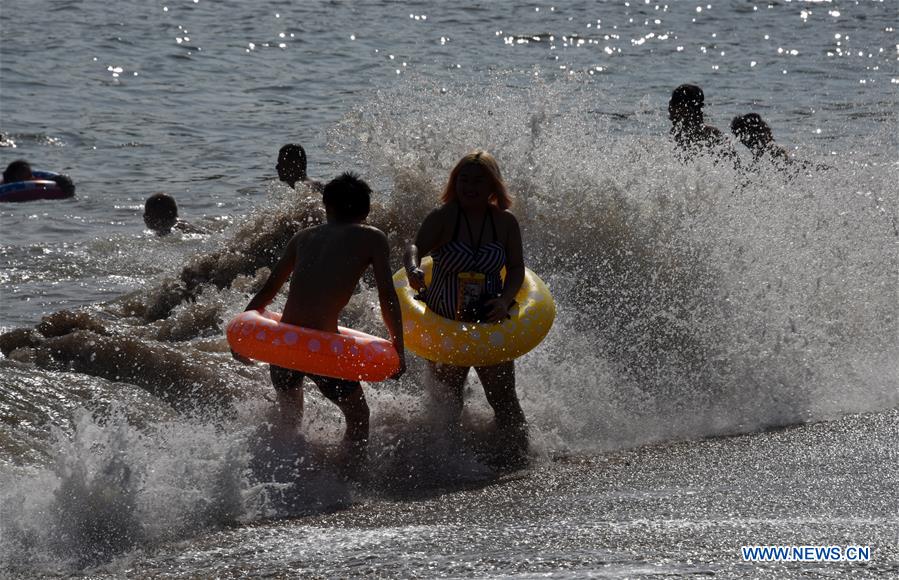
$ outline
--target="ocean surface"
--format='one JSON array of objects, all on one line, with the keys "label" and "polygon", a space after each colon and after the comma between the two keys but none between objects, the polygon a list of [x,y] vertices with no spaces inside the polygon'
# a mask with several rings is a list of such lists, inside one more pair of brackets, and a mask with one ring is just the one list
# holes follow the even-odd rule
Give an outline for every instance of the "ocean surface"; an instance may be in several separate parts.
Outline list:
[{"label": "ocean surface", "polygon": [[[0,0],[0,167],[24,157],[36,168],[70,174],[78,188],[75,199],[0,205],[0,577],[550,577],[895,578],[899,573],[899,46],[899,1],[573,1],[568,3],[176,0],[133,2]],[[435,428],[421,360],[400,380],[365,386],[373,421],[368,470],[353,482],[341,477],[334,450],[344,428],[338,409],[308,388],[303,435],[285,443],[266,428],[273,394],[265,367],[234,362],[223,336],[224,325],[244,306],[293,232],[322,218],[319,198],[277,182],[274,167],[281,144],[304,144],[312,177],[326,180],[350,169],[375,188],[370,222],[388,232],[397,269],[402,246],[437,202],[449,170],[464,153],[481,146],[496,155],[513,194],[528,266],[546,280],[557,302],[557,321],[544,343],[516,363],[518,393],[531,428],[531,466],[515,473],[497,473],[482,458],[492,439],[493,418],[476,378],[470,378],[461,443]],[[666,108],[671,89],[687,81],[704,87],[706,120],[727,134],[732,116],[756,111],[771,125],[776,141],[802,162],[789,172],[750,164],[748,152],[735,142],[741,166],[702,157],[685,164],[673,151]],[[868,562],[748,562],[740,554],[749,545],[868,546]],[[142,224],[143,200],[160,190],[176,196],[182,218],[209,232],[156,238]],[[371,279],[365,278],[345,311],[343,324],[385,336]]]}]

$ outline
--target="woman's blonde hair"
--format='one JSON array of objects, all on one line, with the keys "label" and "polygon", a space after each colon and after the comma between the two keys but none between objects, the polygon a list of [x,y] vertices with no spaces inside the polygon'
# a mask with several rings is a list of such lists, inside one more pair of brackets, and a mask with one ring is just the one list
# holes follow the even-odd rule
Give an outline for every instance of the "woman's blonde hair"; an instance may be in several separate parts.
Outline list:
[{"label": "woman's blonde hair", "polygon": [[457,200],[456,184],[459,173],[467,166],[475,165],[484,170],[486,176],[490,179],[493,191],[487,201],[502,210],[512,207],[512,199],[503,180],[497,161],[489,152],[480,149],[476,149],[462,158],[451,171],[441,198],[444,204]]}]

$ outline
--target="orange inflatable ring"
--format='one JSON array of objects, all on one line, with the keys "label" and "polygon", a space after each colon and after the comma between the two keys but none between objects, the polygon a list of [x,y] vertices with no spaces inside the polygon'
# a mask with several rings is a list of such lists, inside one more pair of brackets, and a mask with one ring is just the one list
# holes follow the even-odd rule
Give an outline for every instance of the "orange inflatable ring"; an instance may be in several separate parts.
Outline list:
[{"label": "orange inflatable ring", "polygon": [[252,310],[239,313],[227,326],[227,339],[233,351],[242,356],[307,373],[350,380],[382,381],[394,374],[399,368],[399,356],[390,341],[347,328],[339,327],[339,334],[280,323],[281,314]]}]

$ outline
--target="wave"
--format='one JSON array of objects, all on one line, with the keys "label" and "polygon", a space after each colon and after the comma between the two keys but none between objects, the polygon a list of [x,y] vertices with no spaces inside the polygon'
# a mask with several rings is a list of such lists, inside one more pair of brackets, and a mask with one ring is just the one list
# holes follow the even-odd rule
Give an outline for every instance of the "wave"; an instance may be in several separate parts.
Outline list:
[{"label": "wave", "polygon": [[[895,333],[897,321],[897,201],[889,185],[899,170],[890,160],[879,161],[890,129],[867,139],[863,152],[838,157],[803,150],[808,166],[831,165],[833,169],[784,175],[772,166],[749,172],[709,157],[684,165],[664,138],[666,120],[646,103],[625,104],[580,82],[524,82],[518,75],[499,75],[491,85],[447,88],[418,78],[393,91],[385,91],[347,116],[331,133],[332,144],[392,186],[388,224],[405,237],[418,224],[455,161],[474,146],[487,148],[497,156],[514,194],[530,266],[546,278],[558,302],[560,317],[543,347],[522,361],[520,388],[543,429],[560,432],[562,446],[592,449],[664,439],[742,432],[855,411],[895,406],[898,401]],[[594,115],[597,102],[629,113],[626,119]],[[539,409],[560,409],[544,419]]]}]

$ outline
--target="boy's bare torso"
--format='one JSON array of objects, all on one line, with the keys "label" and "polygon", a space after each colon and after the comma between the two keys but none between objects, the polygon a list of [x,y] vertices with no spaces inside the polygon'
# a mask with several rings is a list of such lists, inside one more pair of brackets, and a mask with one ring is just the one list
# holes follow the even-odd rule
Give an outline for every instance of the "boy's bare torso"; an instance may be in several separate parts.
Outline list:
[{"label": "boy's bare torso", "polygon": [[373,250],[378,247],[378,237],[383,235],[377,229],[361,224],[327,223],[301,231],[291,241],[295,246],[296,257],[290,281],[288,296],[282,316],[282,322],[299,326],[333,332],[337,332],[338,315],[351,297],[361,276],[373,260]]}]

